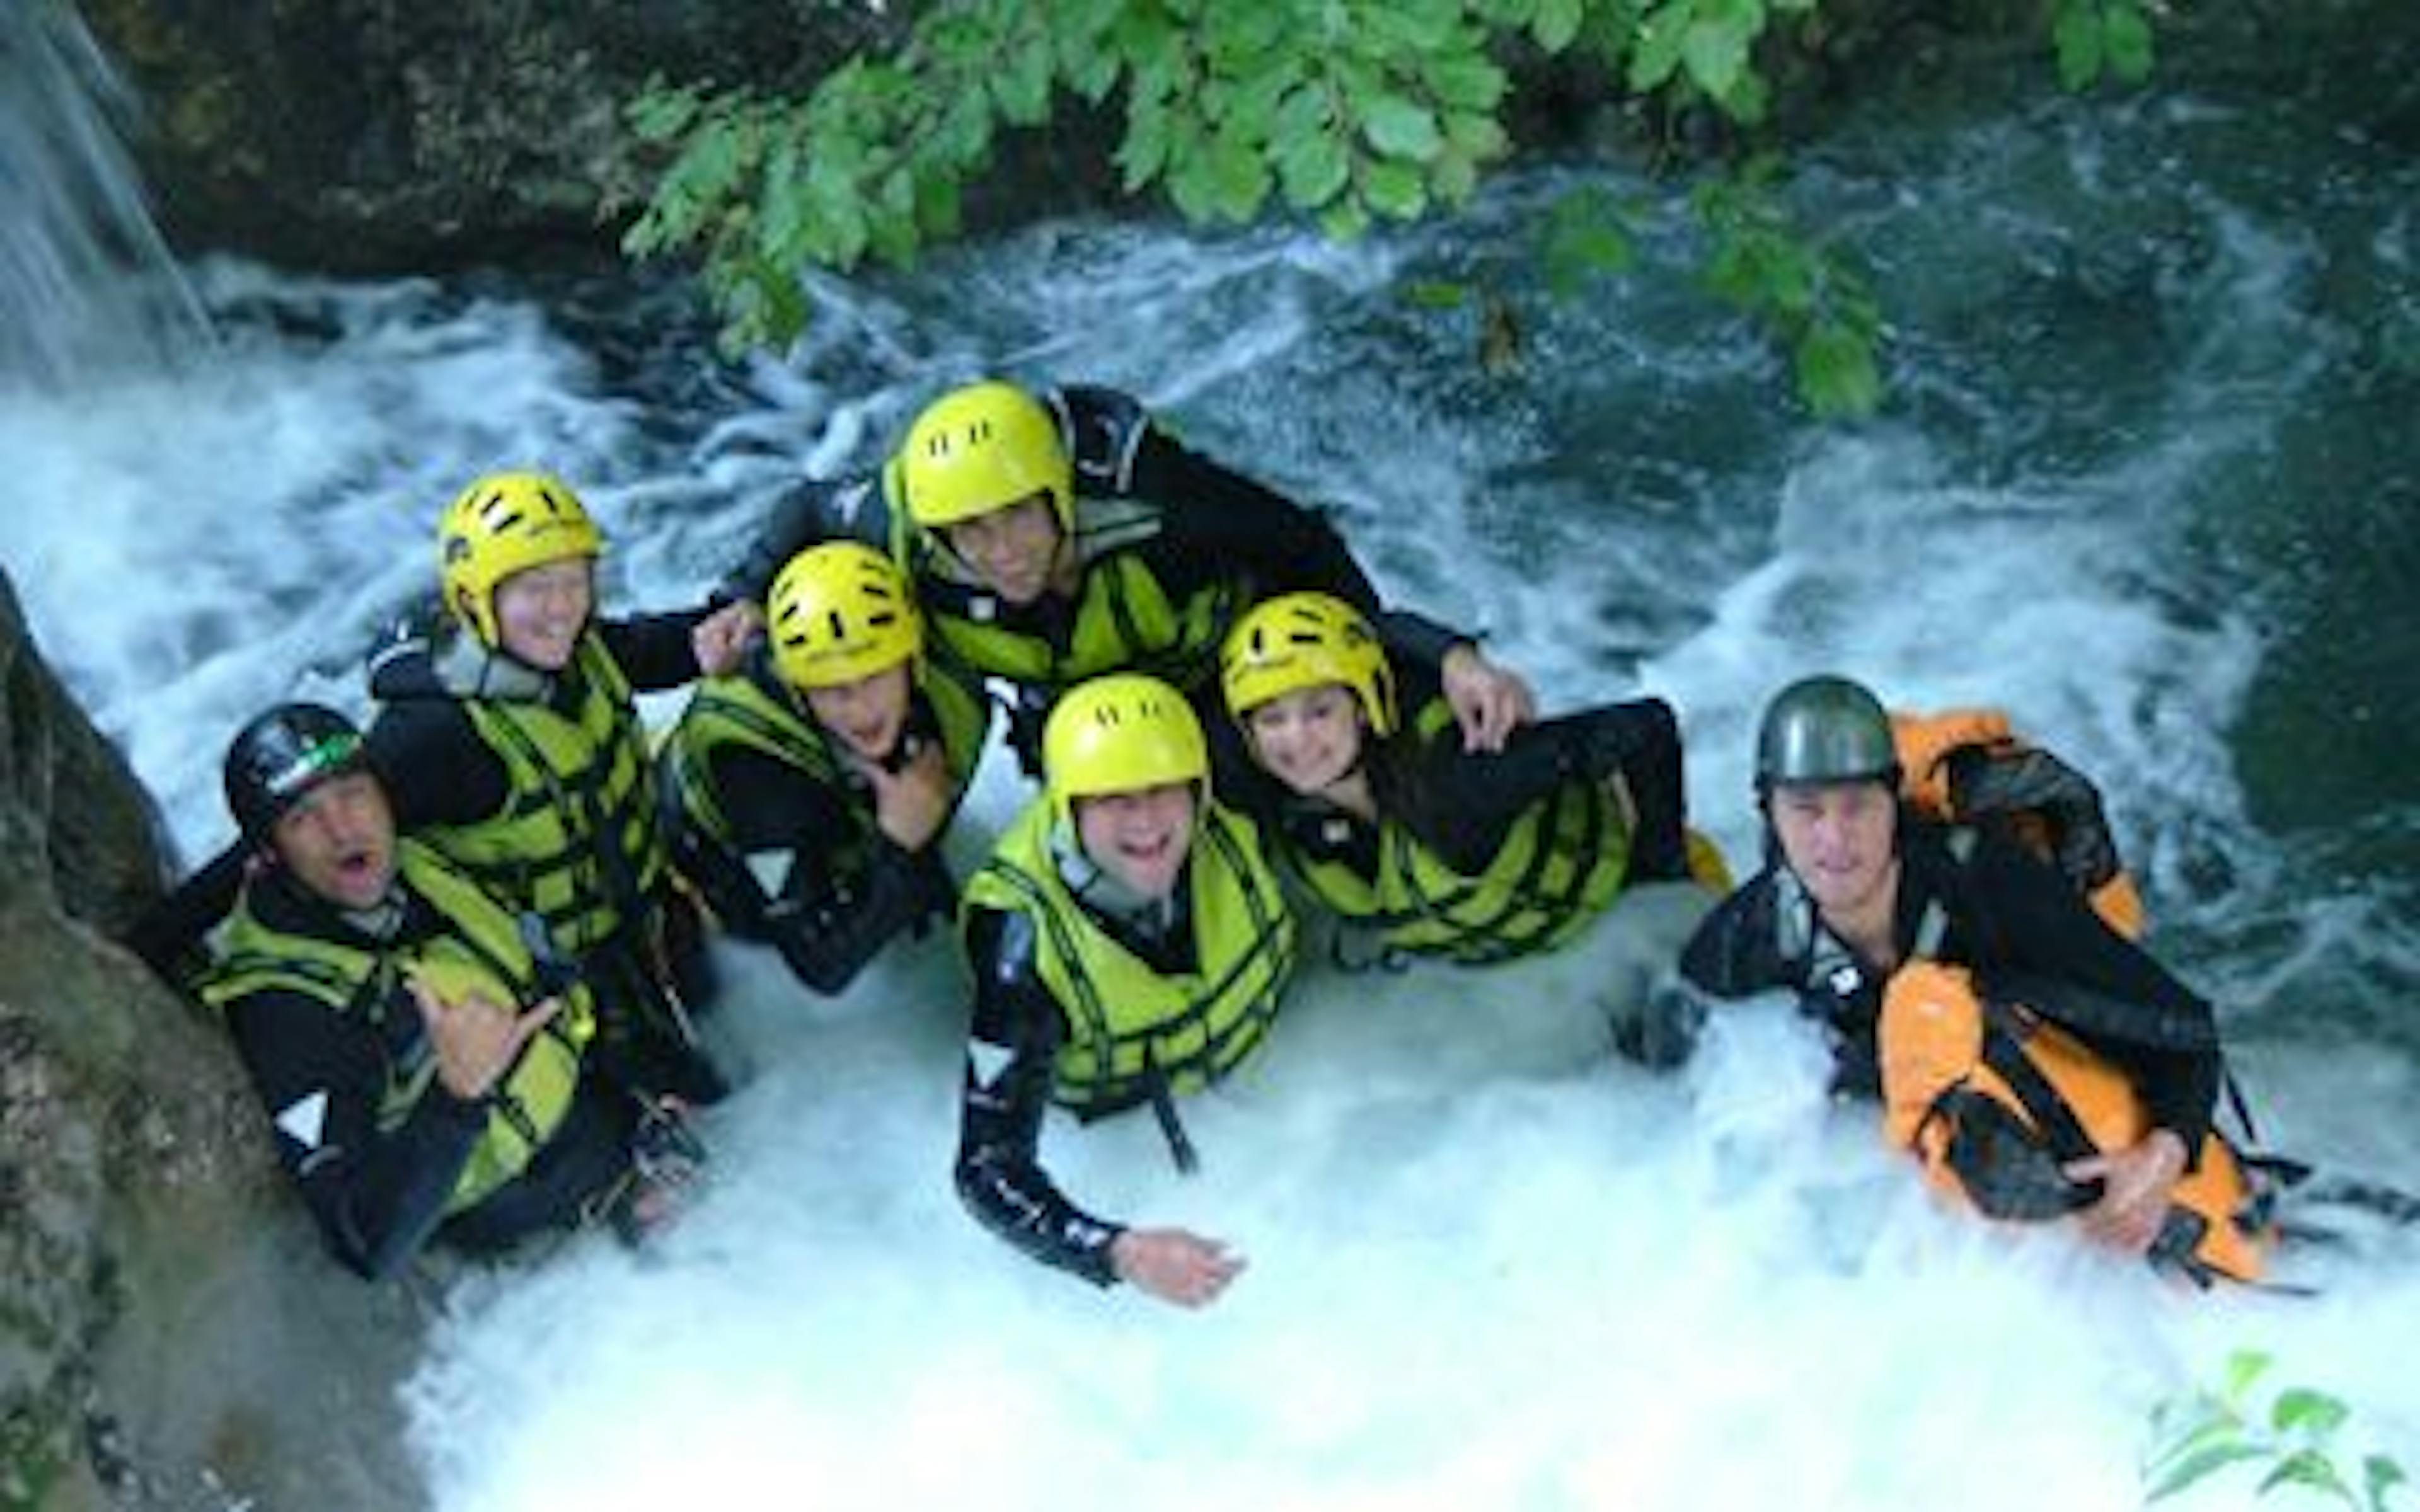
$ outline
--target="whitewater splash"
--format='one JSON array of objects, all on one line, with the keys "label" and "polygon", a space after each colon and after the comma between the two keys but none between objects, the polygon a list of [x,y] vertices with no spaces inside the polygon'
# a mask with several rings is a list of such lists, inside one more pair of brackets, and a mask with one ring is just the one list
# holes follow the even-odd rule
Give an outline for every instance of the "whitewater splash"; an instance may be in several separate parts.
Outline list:
[{"label": "whitewater splash", "polygon": [[[362,709],[357,657],[373,628],[433,580],[432,520],[465,477],[538,461],[571,478],[605,523],[608,605],[660,608],[698,597],[792,476],[865,467],[939,384],[990,369],[1122,384],[1169,412],[1189,441],[1333,509],[1388,594],[1478,629],[1559,706],[1652,689],[1683,711],[1695,811],[1744,868],[1755,860],[1747,732],[1772,688],[1818,666],[1854,671],[1910,705],[1993,701],[2101,776],[2164,925],[2196,942],[2277,926],[2246,954],[2185,954],[2179,964],[2220,1002],[2298,1001],[2332,937],[2395,950],[2390,893],[2358,878],[2319,888],[2246,816],[2226,738],[2266,648],[2257,608],[2194,549],[2196,495],[2268,440],[2335,345],[2289,299],[2310,250],[2219,206],[2208,265],[2164,287],[2192,340],[2104,379],[2035,347],[1986,358],[1922,330],[1904,333],[1910,419],[1846,434],[1779,418],[1768,354],[1659,284],[1529,312],[1526,380],[1490,376],[1465,316],[1402,299],[1413,279],[1518,280],[1528,264],[1519,214],[1559,180],[1512,182],[1468,223],[1341,250],[1277,232],[1203,243],[1149,229],[1057,226],[950,257],[916,281],[823,287],[815,335],[792,361],[718,368],[690,314],[630,290],[621,321],[507,287],[301,283],[223,263],[194,270],[226,347],[205,371],[0,395],[0,540],[39,640],[162,797],[190,855],[225,839],[214,769],[224,736],[258,704],[297,692]],[[2189,1297],[2050,1236],[2012,1236],[1944,1216],[1822,1091],[1821,1047],[1773,1004],[1728,1014],[1684,1075],[1651,1078],[1605,1054],[1615,931],[1570,957],[1487,973],[1308,974],[1264,1055],[1187,1115],[1206,1169],[1179,1180],[1147,1119],[1047,1132],[1045,1157],[1081,1201],[1233,1240],[1251,1268],[1211,1313],[1186,1316],[1034,1268],[972,1225],[949,1189],[964,986],[945,939],[901,950],[842,1000],[811,1000],[760,956],[725,950],[733,988],[711,1030],[750,1078],[709,1119],[717,1181],[690,1222],[644,1259],[583,1238],[535,1266],[458,1283],[411,1394],[415,1446],[444,1508],[1043,1505],[1079,1498],[1311,1507],[2120,1506],[2133,1504],[2145,1412],[2248,1346],[2355,1405],[2354,1441],[2420,1462],[2420,1393],[2382,1319],[2414,1316],[2420,1279],[2409,1242],[2296,1262],[2323,1298]],[[2345,1043],[2323,1000],[2237,1057],[2279,1145],[2420,1186],[2408,1041]],[[2005,308],[2023,269],[1942,249],[1950,275],[1911,309]],[[1937,244],[2006,196],[1992,180],[1931,184],[1900,212]],[[952,842],[963,864],[1026,795],[991,761]]]}]

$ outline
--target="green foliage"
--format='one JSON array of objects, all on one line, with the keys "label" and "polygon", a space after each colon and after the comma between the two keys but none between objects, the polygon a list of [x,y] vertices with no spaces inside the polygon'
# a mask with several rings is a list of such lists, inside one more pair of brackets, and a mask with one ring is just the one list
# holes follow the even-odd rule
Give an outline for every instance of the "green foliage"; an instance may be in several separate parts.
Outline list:
[{"label": "green foliage", "polygon": [[[1770,100],[1759,52],[1820,17],[1823,0],[931,0],[894,55],[852,60],[799,100],[657,80],[626,110],[632,132],[667,155],[649,205],[624,237],[630,256],[696,255],[732,349],[793,340],[809,314],[797,275],[810,266],[850,270],[867,259],[901,266],[959,228],[964,188],[986,168],[1000,132],[1044,124],[1070,96],[1120,119],[1113,157],[1125,193],[1159,193],[1194,223],[1244,223],[1272,212],[1300,216],[1340,239],[1463,205],[1507,150],[1508,57],[1521,49],[1575,57],[1673,112],[1710,107],[1742,130],[1763,122]],[[1745,182],[1700,197],[1699,213],[1714,235],[1710,283],[1792,346],[1802,393],[1822,414],[1866,413],[1879,399],[1874,301],[1833,255],[1794,237],[1761,188]],[[2078,88],[2107,74],[2138,79],[2151,60],[2143,0],[2053,0],[2061,75]],[[1543,240],[1549,284],[1567,288],[1630,260],[1622,218],[1597,210],[1556,212]]]},{"label": "green foliage", "polygon": [[2362,1458],[2358,1487],[2338,1463],[2335,1440],[2351,1415],[2341,1399],[2311,1388],[2290,1387],[2278,1391],[2263,1410],[2253,1398],[2253,1388],[2272,1362],[2266,1354],[2246,1350],[2230,1355],[2223,1382],[2216,1391],[2201,1390],[2160,1404],[2151,1414],[2153,1444],[2142,1469],[2147,1504],[2174,1495],[2232,1465],[2259,1462],[2269,1467],[2257,1485],[2257,1495],[2294,1487],[2329,1498],[2356,1512],[2386,1512],[2391,1492],[2408,1478],[2397,1460],[2375,1454]]},{"label": "green foliage", "polygon": [[2153,37],[2143,0],[2056,0],[2053,15],[2053,35],[2062,84],[2072,92],[2091,87],[2107,75],[2130,85],[2138,85],[2148,77],[2153,65]]},{"label": "green foliage", "polygon": [[1882,396],[1876,355],[1881,334],[1881,309],[1867,281],[1841,252],[1798,234],[1776,193],[1779,172],[1778,160],[1761,157],[1729,177],[1709,180],[1697,191],[1692,203],[1712,249],[1702,275],[1711,291],[1755,319],[1792,350],[1797,387],[1804,400],[1821,417],[1845,417],[1870,414]]}]

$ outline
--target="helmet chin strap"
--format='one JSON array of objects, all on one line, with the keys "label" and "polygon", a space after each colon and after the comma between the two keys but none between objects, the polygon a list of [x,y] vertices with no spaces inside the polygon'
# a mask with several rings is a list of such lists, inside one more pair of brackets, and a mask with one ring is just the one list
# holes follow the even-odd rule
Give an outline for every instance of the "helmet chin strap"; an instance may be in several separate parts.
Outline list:
[{"label": "helmet chin strap", "polygon": [[1070,825],[1061,823],[1052,825],[1049,841],[1051,856],[1061,880],[1085,907],[1155,935],[1165,932],[1176,917],[1174,893],[1148,898],[1089,856]]},{"label": "helmet chin strap", "polygon": [[392,938],[401,926],[405,916],[406,904],[398,878],[390,880],[386,892],[379,902],[366,908],[339,908],[338,915],[349,925],[369,938],[383,940]]}]

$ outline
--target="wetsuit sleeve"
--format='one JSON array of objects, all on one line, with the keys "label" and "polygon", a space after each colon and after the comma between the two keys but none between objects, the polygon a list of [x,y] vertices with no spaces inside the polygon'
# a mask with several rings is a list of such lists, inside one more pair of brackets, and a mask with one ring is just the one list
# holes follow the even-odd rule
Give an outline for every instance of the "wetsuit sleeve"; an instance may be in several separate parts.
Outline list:
[{"label": "wetsuit sleeve", "polygon": [[2047,1004],[2045,1011],[2127,1073],[2145,1099],[2151,1122],[2178,1134],[2195,1163],[2214,1108],[2223,1070],[2212,1008],[2136,946],[2108,927],[2061,873],[2019,846],[1986,838],[1976,849],[1965,877],[1998,933],[2009,966],[2083,989],[2117,1015],[2130,1015],[2144,1026],[2139,1036],[2067,1019]]},{"label": "wetsuit sleeve", "polygon": [[383,705],[365,735],[365,749],[384,786],[399,828],[408,832],[431,825],[473,825],[500,811],[512,796],[505,766],[479,735],[460,704],[447,698],[404,700]]},{"label": "wetsuit sleeve", "polygon": [[887,551],[888,519],[873,479],[855,479],[837,482],[810,481],[788,492],[774,507],[759,533],[740,561],[725,575],[713,595],[717,603],[746,599],[762,602],[782,567],[799,551],[831,540],[857,539]]},{"label": "wetsuit sleeve", "polygon": [[1737,998],[1792,985],[1779,947],[1776,913],[1777,899],[1773,873],[1768,870],[1751,877],[1703,917],[1682,952],[1681,974],[1693,986],[1717,997]]},{"label": "wetsuit sleeve", "polygon": [[234,909],[250,868],[252,848],[240,840],[231,843],[149,906],[127,928],[122,939],[162,980],[173,986],[186,987],[210,965],[204,939]]},{"label": "wetsuit sleeve", "polygon": [[1063,1013],[1033,969],[1031,922],[1021,915],[975,908],[966,922],[967,944],[975,982],[972,1017],[962,1090],[961,1135],[954,1172],[963,1203],[983,1225],[1033,1258],[1103,1287],[1117,1281],[1109,1250],[1123,1227],[1095,1219],[1063,1196],[1038,1161],[1038,1139],[1051,1088],[1052,1061],[1064,1032]]},{"label": "wetsuit sleeve", "polygon": [[1441,667],[1448,655],[1458,646],[1478,646],[1478,640],[1411,609],[1391,609],[1381,610],[1371,623],[1390,657],[1428,667]]},{"label": "wetsuit sleeve", "polygon": [[1295,503],[1265,486],[1183,447],[1156,427],[1146,425],[1133,454],[1130,491],[1167,506],[1166,546],[1189,561],[1228,575],[1242,574],[1258,595],[1292,591],[1321,591],[1346,600],[1366,615],[1376,616],[1380,604],[1370,581],[1325,515]]},{"label": "wetsuit sleeve", "polygon": [[401,1125],[382,1134],[376,1123],[384,1073],[382,1053],[371,1031],[300,994],[273,990],[250,995],[230,1005],[227,1017],[240,1052],[271,1121],[278,1158],[294,1179],[332,1250],[346,1266],[371,1281],[390,1279],[407,1264],[439,1225],[465,1161],[484,1131],[487,1117],[481,1103],[457,1099],[434,1080]]},{"label": "wetsuit sleeve", "polygon": [[1458,872],[1475,873],[1490,863],[1519,816],[1563,783],[1621,777],[1638,812],[1627,875],[1637,880],[1678,880],[1687,875],[1678,724],[1662,700],[1645,699],[1546,720],[1516,729],[1500,752],[1470,751],[1450,735],[1422,742],[1391,802],[1409,829]]},{"label": "wetsuit sleeve", "polygon": [[836,995],[892,940],[954,907],[955,890],[936,845],[913,854],[877,835],[865,850],[863,870],[842,873],[824,837],[847,833],[856,824],[848,796],[763,753],[740,748],[715,752],[709,768],[740,852],[787,851],[793,858],[782,894],[768,899],[737,858],[708,845],[698,848],[701,860],[721,872],[721,887],[744,889],[762,901],[760,927],[800,980],[818,994]]},{"label": "wetsuit sleeve", "polygon": [[636,690],[659,691],[684,686],[703,675],[696,657],[691,633],[710,610],[704,608],[690,610],[598,621],[595,627],[598,639]]}]

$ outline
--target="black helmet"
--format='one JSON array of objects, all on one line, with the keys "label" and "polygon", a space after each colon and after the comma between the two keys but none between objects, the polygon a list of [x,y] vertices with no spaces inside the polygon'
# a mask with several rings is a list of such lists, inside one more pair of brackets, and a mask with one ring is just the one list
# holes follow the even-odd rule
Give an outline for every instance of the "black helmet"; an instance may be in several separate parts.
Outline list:
[{"label": "black helmet", "polygon": [[277,704],[251,720],[233,739],[225,757],[223,779],[228,807],[247,841],[267,846],[277,820],[307,792],[324,780],[367,767],[362,734],[345,716],[319,704],[296,702]]},{"label": "black helmet", "polygon": [[1761,794],[1778,784],[1842,782],[1871,779],[1896,788],[1901,773],[1887,713],[1870,691],[1854,681],[1832,675],[1816,675],[1793,683],[1776,695],[1765,710],[1757,738],[1756,782]]}]

